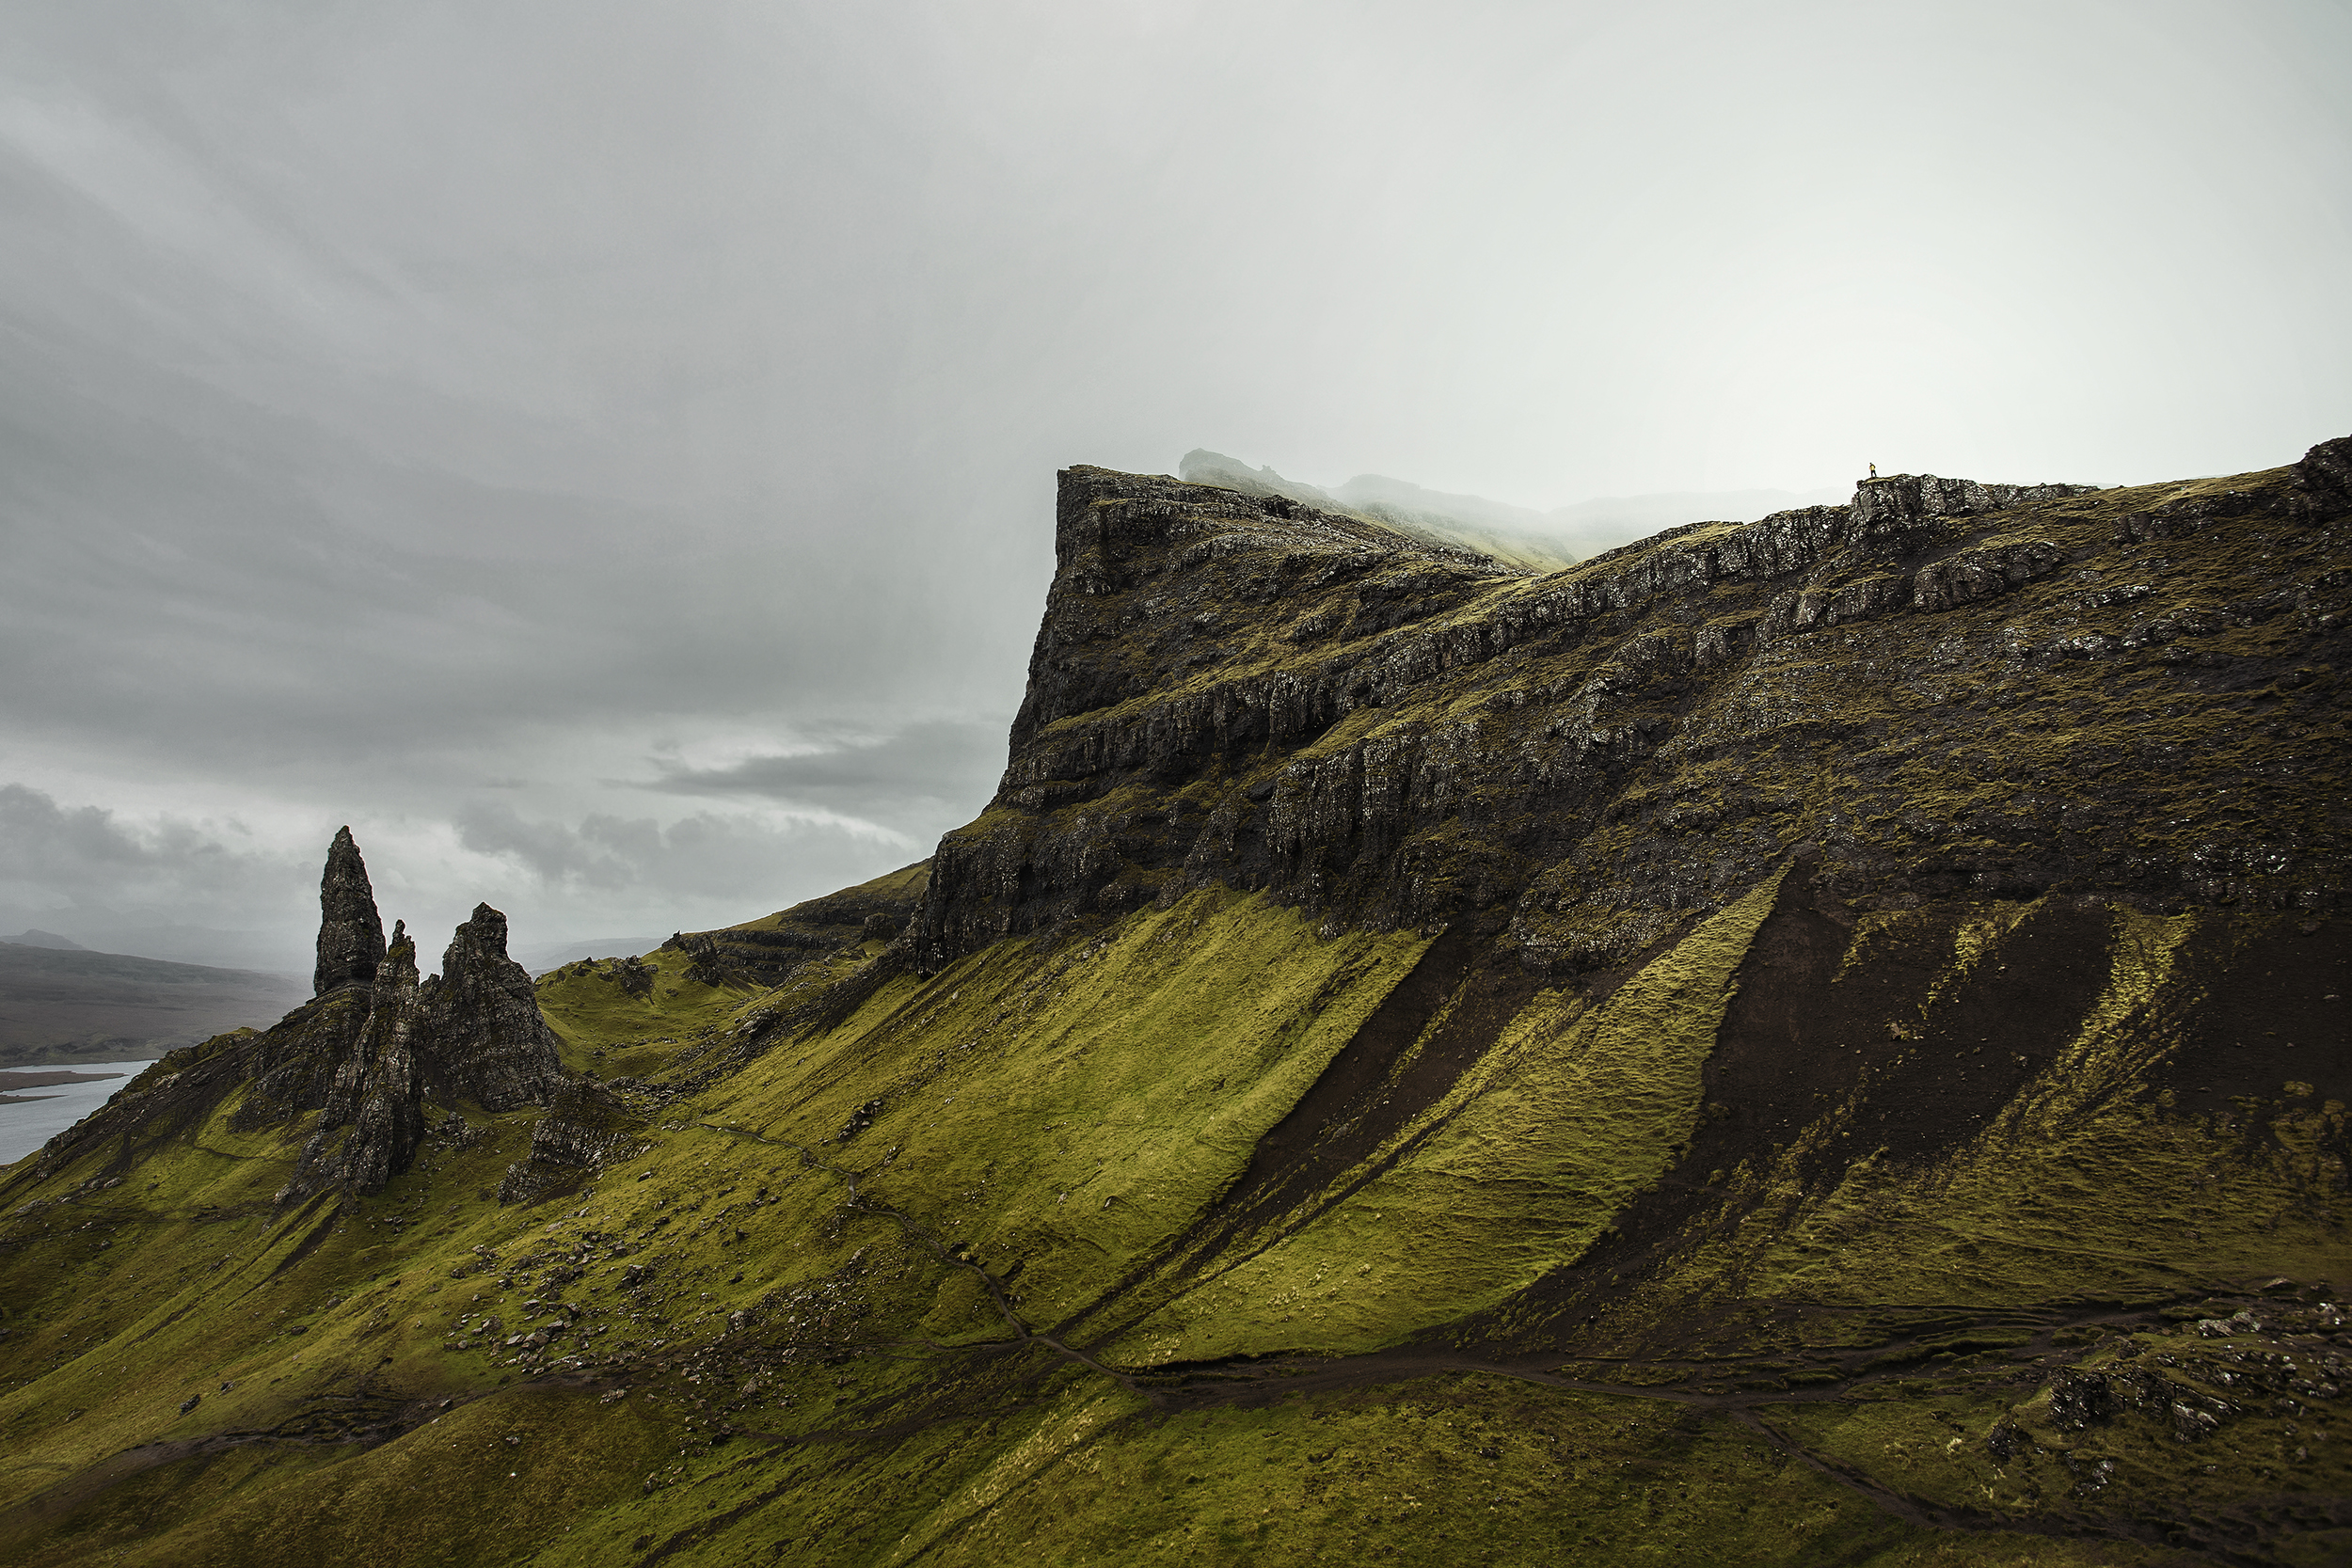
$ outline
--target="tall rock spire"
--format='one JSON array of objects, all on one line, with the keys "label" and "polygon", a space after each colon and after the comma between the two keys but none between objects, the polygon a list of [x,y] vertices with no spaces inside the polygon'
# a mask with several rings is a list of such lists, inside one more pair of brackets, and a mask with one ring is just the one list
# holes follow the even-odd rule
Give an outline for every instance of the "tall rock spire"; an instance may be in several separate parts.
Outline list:
[{"label": "tall rock spire", "polygon": [[321,884],[322,921],[317,942],[314,995],[323,995],[346,986],[371,986],[387,951],[384,931],[364,863],[347,825],[340,830],[329,849]]}]

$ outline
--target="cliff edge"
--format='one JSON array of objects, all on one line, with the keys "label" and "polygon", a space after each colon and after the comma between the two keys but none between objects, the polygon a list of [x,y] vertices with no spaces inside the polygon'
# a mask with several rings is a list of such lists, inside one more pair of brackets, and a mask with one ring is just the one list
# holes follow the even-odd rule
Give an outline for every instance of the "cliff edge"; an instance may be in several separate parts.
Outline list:
[{"label": "cliff edge", "polygon": [[1679,529],[1548,576],[1409,541],[1290,499],[1077,467],[1060,476],[1055,576],[1000,792],[977,822],[944,839],[914,940],[926,967],[1073,916],[1113,916],[1213,884],[1261,890],[1319,915],[1378,928],[1468,927],[1552,976],[1610,969],[1736,898],[1799,842],[1820,846],[1824,890],[1851,912],[1952,896],[2066,895],[2158,911],[2198,904],[2325,913],[2344,890],[2344,830],[2318,782],[2341,756],[2339,674],[2345,662],[2343,468],[2351,440],[2336,440],[2287,467],[2231,478],[2116,490],[1897,476],[1864,483],[1850,504]]}]

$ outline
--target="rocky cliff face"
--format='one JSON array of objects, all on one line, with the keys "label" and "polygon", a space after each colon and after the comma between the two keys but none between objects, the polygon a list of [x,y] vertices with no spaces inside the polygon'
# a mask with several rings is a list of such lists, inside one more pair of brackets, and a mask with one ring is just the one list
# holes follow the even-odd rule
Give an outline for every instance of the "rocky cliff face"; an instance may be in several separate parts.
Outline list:
[{"label": "rocky cliff face", "polygon": [[1057,506],[1057,568],[1000,792],[980,820],[943,841],[914,945],[932,969],[1002,937],[1160,904],[1209,884],[1262,889],[1340,924],[1429,929],[1467,924],[1547,975],[1611,969],[1725,905],[1800,842],[1821,846],[1823,888],[1844,911],[1900,907],[1941,896],[2062,893],[2159,911],[2192,903],[2316,911],[2336,908],[2345,883],[2342,825],[2312,784],[2340,755],[2345,440],[2286,468],[2233,479],[2112,491],[1899,475],[1863,484],[1851,504],[1678,529],[1549,577],[1410,543],[1288,499],[1081,467],[1064,473]]}]

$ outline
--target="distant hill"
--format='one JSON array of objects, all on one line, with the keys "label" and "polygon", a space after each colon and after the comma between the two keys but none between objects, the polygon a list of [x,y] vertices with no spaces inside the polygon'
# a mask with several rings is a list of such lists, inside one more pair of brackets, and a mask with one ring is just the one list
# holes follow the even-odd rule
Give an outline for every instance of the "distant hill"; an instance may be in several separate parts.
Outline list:
[{"label": "distant hill", "polygon": [[1574,503],[1542,515],[1543,526],[1589,557],[1674,527],[1703,521],[1749,522],[1775,513],[1816,505],[1843,504],[1851,499],[1851,487],[1797,492],[1775,489],[1663,493],[1596,499]]},{"label": "distant hill", "polygon": [[30,908],[0,897],[0,941],[23,945],[133,955],[170,962],[265,973],[310,974],[314,956],[310,950],[311,935],[298,927],[258,929],[232,929],[180,923],[161,918],[154,910],[119,911],[94,904],[69,910]]},{"label": "distant hill", "polygon": [[150,1057],[243,1025],[266,1025],[310,996],[310,985],[294,976],[187,964],[19,941],[0,942],[0,1067]]},{"label": "distant hill", "polygon": [[1,940],[13,944],[68,951],[90,951],[85,945],[62,935],[36,928],[29,928],[16,936]]}]

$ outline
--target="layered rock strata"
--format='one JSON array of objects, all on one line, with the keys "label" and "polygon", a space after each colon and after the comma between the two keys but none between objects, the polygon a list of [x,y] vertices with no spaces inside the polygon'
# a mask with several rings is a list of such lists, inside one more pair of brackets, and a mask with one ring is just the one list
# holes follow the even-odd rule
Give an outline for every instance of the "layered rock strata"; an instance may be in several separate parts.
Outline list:
[{"label": "layered rock strata", "polygon": [[[783,985],[803,970],[876,940],[888,942],[901,934],[917,910],[928,879],[927,863],[918,863],[869,882],[802,903],[786,911],[739,926],[711,931],[675,934],[664,946],[689,956],[688,975],[706,984],[771,988]],[[612,977],[628,984],[628,974],[617,963]]]},{"label": "layered rock strata", "polygon": [[1468,921],[1548,973],[1615,966],[1755,885],[1794,843],[1821,845],[1823,886],[1844,909],[1896,907],[1923,898],[2071,893],[2164,909],[2196,902],[2317,911],[2336,906],[2345,882],[2342,831],[2307,778],[2343,761],[2337,673],[2345,663],[2347,437],[2263,474],[2126,490],[1897,476],[1863,483],[1851,504],[1675,530],[1548,577],[1410,541],[1284,499],[1078,467],[1060,476],[1055,577],[998,796],[981,818],[943,840],[909,955],[930,970],[1001,938],[1172,899],[1207,883],[1263,889],[1343,923],[1428,928]]}]

